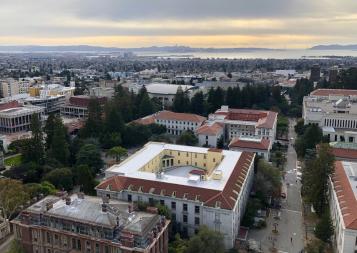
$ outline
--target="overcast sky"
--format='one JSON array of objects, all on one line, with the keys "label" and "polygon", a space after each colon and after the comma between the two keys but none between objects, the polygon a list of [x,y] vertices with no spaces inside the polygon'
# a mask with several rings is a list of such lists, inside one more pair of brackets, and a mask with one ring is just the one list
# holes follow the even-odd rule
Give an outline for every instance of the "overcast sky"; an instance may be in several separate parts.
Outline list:
[{"label": "overcast sky", "polygon": [[0,44],[5,45],[72,45],[81,44],[126,47],[174,45],[185,45],[195,47],[260,47],[283,48],[304,48],[319,44],[339,43],[344,44],[357,44],[357,0],[0,0]]}]

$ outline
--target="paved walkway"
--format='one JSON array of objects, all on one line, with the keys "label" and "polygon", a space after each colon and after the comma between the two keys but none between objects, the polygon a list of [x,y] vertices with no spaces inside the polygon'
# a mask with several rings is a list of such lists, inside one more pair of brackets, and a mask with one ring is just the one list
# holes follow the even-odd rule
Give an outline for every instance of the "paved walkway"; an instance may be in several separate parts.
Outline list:
[{"label": "paved walkway", "polygon": [[[304,239],[302,209],[302,204],[300,190],[301,185],[296,176],[296,164],[297,158],[296,153],[292,145],[289,144],[287,155],[287,163],[285,169],[285,179],[281,182],[286,185],[289,183],[287,187],[287,198],[282,201],[282,208],[279,210],[272,210],[270,215],[267,220],[267,226],[265,229],[257,230],[250,230],[249,238],[257,241],[263,252],[270,252],[273,247],[279,252],[284,253],[299,253],[304,247]],[[290,120],[289,127],[289,138],[295,138],[294,127],[294,121]],[[280,211],[280,219],[275,219],[278,213]],[[274,233],[272,232],[275,226],[278,232]]]}]

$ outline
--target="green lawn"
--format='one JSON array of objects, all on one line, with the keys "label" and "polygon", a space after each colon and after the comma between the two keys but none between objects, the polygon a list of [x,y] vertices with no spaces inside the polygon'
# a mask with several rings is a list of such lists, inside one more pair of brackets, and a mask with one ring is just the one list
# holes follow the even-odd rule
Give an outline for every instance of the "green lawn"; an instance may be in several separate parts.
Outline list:
[{"label": "green lawn", "polygon": [[22,162],[22,155],[20,154],[17,155],[9,158],[5,158],[5,161],[4,162],[6,166],[16,166],[21,164]]}]

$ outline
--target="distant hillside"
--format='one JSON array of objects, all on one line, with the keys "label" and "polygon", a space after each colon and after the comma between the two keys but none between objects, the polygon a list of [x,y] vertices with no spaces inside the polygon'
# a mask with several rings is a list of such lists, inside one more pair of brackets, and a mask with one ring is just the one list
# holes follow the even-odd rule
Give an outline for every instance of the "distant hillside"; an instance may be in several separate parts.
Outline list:
[{"label": "distant hillside", "polygon": [[204,52],[218,52],[216,53],[225,52],[239,52],[256,51],[277,50],[281,49],[257,48],[195,48],[184,46],[164,46],[160,47],[156,46],[149,47],[133,48],[124,48],[108,47],[92,46],[84,45],[62,46],[46,46],[30,45],[28,46],[0,46],[0,51],[7,52],[70,52],[154,52],[177,53],[181,53]]},{"label": "distant hillside", "polygon": [[311,48],[309,49],[312,50],[357,50],[357,44],[351,45],[345,45],[333,44],[331,45],[318,45]]}]

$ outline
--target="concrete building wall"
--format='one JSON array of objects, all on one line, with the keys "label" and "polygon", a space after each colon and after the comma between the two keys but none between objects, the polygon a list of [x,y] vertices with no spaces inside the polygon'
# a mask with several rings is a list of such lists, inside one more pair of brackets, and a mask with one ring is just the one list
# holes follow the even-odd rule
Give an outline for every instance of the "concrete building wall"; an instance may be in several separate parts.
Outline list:
[{"label": "concrete building wall", "polygon": [[188,131],[189,130],[195,132],[195,131],[199,126],[200,128],[200,124],[196,122],[186,121],[174,120],[164,120],[156,119],[155,122],[157,124],[165,126],[167,130],[167,133],[175,135],[181,135],[184,131]]},{"label": "concrete building wall", "polygon": [[213,147],[217,147],[217,143],[219,139],[220,139],[223,134],[224,133],[221,133],[217,135],[210,135],[198,134],[199,145],[202,146]]}]

